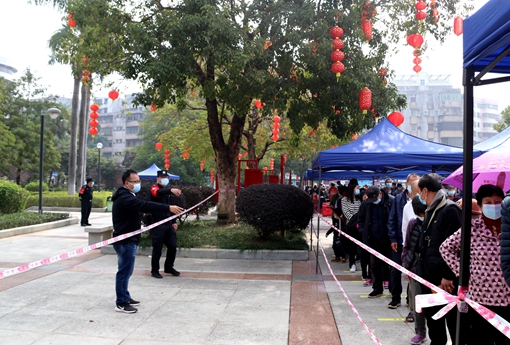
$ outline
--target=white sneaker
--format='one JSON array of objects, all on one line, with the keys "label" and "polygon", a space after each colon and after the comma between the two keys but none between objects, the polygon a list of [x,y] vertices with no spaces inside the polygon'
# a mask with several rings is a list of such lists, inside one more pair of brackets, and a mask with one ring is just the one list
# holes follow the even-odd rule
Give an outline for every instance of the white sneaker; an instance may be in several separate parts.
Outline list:
[{"label": "white sneaker", "polygon": [[352,273],[355,273],[356,271],[356,265],[352,265],[350,269],[351,274]]}]

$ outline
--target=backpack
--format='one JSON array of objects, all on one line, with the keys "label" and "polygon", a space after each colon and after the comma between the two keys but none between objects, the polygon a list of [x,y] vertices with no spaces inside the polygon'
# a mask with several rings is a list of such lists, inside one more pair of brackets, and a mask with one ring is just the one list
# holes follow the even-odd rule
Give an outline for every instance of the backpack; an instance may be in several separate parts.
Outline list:
[{"label": "backpack", "polygon": [[81,187],[78,193],[78,196],[81,198],[85,192],[86,188],[86,185],[85,185]]}]

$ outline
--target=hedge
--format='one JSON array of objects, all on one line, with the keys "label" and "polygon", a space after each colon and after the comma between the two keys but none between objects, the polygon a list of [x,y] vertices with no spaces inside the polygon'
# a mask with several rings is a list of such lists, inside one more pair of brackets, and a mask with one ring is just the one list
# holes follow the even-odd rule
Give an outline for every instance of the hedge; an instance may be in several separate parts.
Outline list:
[{"label": "hedge", "polygon": [[[81,208],[81,203],[77,193],[74,195],[68,195],[67,191],[60,191],[58,192],[43,192],[43,207],[54,207],[77,208]],[[108,191],[103,191],[101,192],[94,192],[93,196],[92,205],[93,208],[106,208],[106,198],[112,194]],[[27,208],[33,206],[38,206],[39,202],[39,197],[38,193],[31,193],[27,200],[26,205]]]},{"label": "hedge", "polygon": [[28,191],[27,191],[18,185],[5,179],[0,179],[0,214],[9,214],[19,212],[23,210],[27,201]]}]

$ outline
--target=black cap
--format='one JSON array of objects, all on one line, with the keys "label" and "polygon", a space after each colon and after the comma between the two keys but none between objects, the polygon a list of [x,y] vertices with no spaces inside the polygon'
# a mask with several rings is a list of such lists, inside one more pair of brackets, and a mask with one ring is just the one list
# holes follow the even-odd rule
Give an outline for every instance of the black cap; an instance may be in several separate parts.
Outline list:
[{"label": "black cap", "polygon": [[380,193],[380,189],[378,187],[374,186],[371,186],[367,189],[366,194],[369,197],[366,199],[368,203],[372,203],[377,200]]},{"label": "black cap", "polygon": [[157,177],[166,176],[168,176],[168,172],[165,170],[158,170],[157,173]]},{"label": "black cap", "polygon": [[92,182],[94,180],[91,178],[87,178],[86,181],[86,183]]}]

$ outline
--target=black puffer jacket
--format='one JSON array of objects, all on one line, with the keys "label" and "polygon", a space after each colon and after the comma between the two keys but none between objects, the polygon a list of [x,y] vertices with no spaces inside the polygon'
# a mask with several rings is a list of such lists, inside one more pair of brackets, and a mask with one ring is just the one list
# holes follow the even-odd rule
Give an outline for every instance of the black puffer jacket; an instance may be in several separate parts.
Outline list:
[{"label": "black puffer jacket", "polygon": [[422,232],[422,227],[423,223],[419,218],[415,218],[410,221],[408,226],[411,228],[410,233],[406,237],[405,253],[403,251],[403,257],[402,261],[404,267],[414,273],[416,273],[415,268],[416,259],[416,255],[415,250]]},{"label": "black puffer jacket", "polygon": [[[113,203],[112,216],[113,225],[114,229],[113,234],[114,237],[119,235],[128,233],[137,230],[141,228],[140,212],[168,212],[170,206],[157,203],[145,201],[137,198],[136,195],[124,187],[120,187],[114,194],[112,198]],[[117,242],[118,244],[134,243],[138,244],[140,240],[140,234],[139,234]]]},{"label": "black puffer jacket", "polygon": [[504,200],[501,206],[502,223],[500,239],[500,252],[501,266],[506,283],[510,286],[510,196],[507,196]]}]

